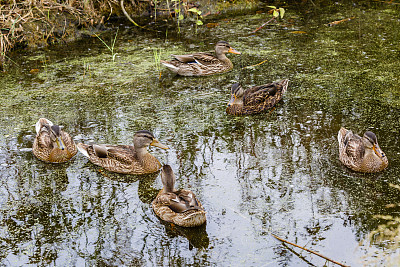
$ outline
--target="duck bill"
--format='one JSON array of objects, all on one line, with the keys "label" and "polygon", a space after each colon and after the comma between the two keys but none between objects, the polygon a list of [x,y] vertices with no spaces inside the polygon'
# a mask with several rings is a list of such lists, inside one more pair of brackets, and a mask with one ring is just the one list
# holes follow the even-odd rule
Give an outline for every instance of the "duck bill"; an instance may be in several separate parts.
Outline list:
[{"label": "duck bill", "polygon": [[60,150],[64,150],[65,149],[65,145],[61,137],[58,137],[56,140],[57,146]]},{"label": "duck bill", "polygon": [[170,148],[165,145],[159,142],[158,140],[154,139],[153,139],[152,143],[149,145],[153,146],[158,147],[162,149],[168,149]]},{"label": "duck bill", "polygon": [[238,54],[242,54],[239,52],[235,49],[231,47],[230,48],[228,51],[229,53]]},{"label": "duck bill", "polygon": [[380,149],[379,145],[375,144],[373,145],[373,149],[375,153],[377,156],[382,158],[385,157],[385,153]]},{"label": "duck bill", "polygon": [[227,105],[228,107],[233,105],[236,99],[236,95],[234,94],[232,94],[230,99]]}]

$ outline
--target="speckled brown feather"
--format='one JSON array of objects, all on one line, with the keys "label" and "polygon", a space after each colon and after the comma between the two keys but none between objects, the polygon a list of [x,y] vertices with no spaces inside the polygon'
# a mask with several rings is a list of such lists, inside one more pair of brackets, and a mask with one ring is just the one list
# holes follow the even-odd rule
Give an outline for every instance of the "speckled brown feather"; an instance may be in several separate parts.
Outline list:
[{"label": "speckled brown feather", "polygon": [[89,156],[89,160],[94,164],[100,166],[109,171],[114,172],[125,174],[141,174],[152,173],[157,171],[161,168],[161,164],[154,156],[149,153],[139,157],[136,152],[134,146],[120,145],[106,145],[107,151],[108,153],[106,158],[101,158],[97,156],[94,150],[92,145],[80,144],[77,145],[82,149],[86,150]]},{"label": "speckled brown feather", "polygon": [[154,201],[152,202],[152,206],[154,211],[158,217],[165,221],[170,222],[183,227],[194,227],[202,225],[206,222],[206,218],[204,209],[201,203],[196,197],[192,191],[188,190],[180,190],[182,191],[189,192],[193,194],[193,198],[195,198],[198,205],[199,209],[190,209],[185,211],[181,213],[174,212],[170,207],[172,199],[177,197],[177,193],[165,193],[163,188],[158,194]]},{"label": "speckled brown feather", "polygon": [[158,217],[165,221],[170,222],[183,227],[194,227],[202,225],[206,222],[206,218],[204,209],[202,205],[198,200],[193,192],[185,189],[177,190],[174,187],[176,178],[170,165],[164,165],[161,171],[161,180],[163,183],[163,189],[158,194],[152,203],[152,206],[154,211]]},{"label": "speckled brown feather", "polygon": [[368,173],[381,171],[388,166],[388,160],[384,153],[380,149],[378,144],[376,143],[378,151],[381,151],[381,156],[377,155],[372,149],[365,146],[360,136],[342,127],[338,132],[339,152],[339,158],[342,163],[347,167],[355,171]]},{"label": "speckled brown feather", "polygon": [[39,131],[35,137],[32,150],[34,155],[41,160],[46,162],[57,163],[61,163],[69,161],[77,152],[77,148],[73,139],[69,134],[61,130],[60,135],[65,145],[65,149],[63,151],[56,146],[54,146],[51,140],[49,132],[45,125],[49,126],[49,122],[52,126],[52,123],[46,119],[42,118],[39,120],[40,126]]},{"label": "speckled brown feather", "polygon": [[226,109],[226,113],[234,115],[247,115],[265,112],[266,111],[274,107],[282,98],[287,89],[289,80],[286,79],[281,81],[259,86],[253,87],[245,91],[243,97],[243,103],[229,105]]},{"label": "speckled brown feather", "polygon": [[[223,52],[217,52],[217,47],[219,43],[231,47],[227,42],[222,41],[217,43],[216,48],[216,54],[214,55],[210,53],[202,52],[192,54],[182,55],[170,55],[174,58],[172,60],[168,61],[161,60],[161,63],[167,67],[172,71],[180,75],[185,76],[203,76],[221,73],[229,71],[233,69],[233,64],[225,54],[228,53],[228,49]],[[237,51],[233,49],[236,53]]]}]

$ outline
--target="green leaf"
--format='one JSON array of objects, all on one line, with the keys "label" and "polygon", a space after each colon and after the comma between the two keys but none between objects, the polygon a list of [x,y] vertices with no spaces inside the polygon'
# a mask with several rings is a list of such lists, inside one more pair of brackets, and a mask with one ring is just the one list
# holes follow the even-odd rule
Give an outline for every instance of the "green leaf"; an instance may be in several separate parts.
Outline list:
[{"label": "green leaf", "polygon": [[276,7],[274,6],[268,6],[269,8],[276,9]]},{"label": "green leaf", "polygon": [[285,9],[283,8],[279,8],[280,17],[283,18],[283,17],[285,13]]},{"label": "green leaf", "polygon": [[203,25],[203,22],[201,20],[197,20],[196,23],[198,25]]},{"label": "green leaf", "polygon": [[191,12],[196,13],[199,15],[203,12],[201,11],[196,8],[191,8],[187,11]]},{"label": "green leaf", "polygon": [[184,18],[185,17],[181,14],[179,14],[178,19],[179,20],[183,20]]},{"label": "green leaf", "polygon": [[274,10],[273,13],[273,17],[278,17],[279,16],[279,12],[276,10]]}]

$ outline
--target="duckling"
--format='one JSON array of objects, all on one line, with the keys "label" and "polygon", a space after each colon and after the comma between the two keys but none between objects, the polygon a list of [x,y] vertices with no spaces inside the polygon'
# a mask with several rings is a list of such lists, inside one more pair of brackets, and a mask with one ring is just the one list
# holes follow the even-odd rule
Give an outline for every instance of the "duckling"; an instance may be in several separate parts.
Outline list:
[{"label": "duckling", "polygon": [[46,162],[57,163],[61,163],[69,161],[77,152],[77,148],[71,136],[67,133],[63,131],[59,125],[55,125],[49,120],[45,118],[40,118],[35,126],[36,132],[37,133],[34,141],[32,150],[34,155],[41,160]]},{"label": "duckling", "polygon": [[238,51],[231,47],[229,43],[225,41],[219,41],[215,47],[215,55],[209,53],[203,52],[196,53],[192,54],[182,55],[170,55],[174,58],[170,61],[165,61],[161,60],[161,63],[174,72],[182,76],[202,76],[216,74],[225,72],[229,71],[233,69],[233,64],[226,55],[227,53],[242,54]]},{"label": "duckling", "polygon": [[362,137],[356,134],[353,134],[353,132],[342,127],[338,132],[339,152],[339,158],[342,163],[347,167],[355,171],[360,172],[364,172],[369,173],[378,172],[384,170],[388,165],[388,160],[384,152],[379,147],[376,135],[370,131],[366,131]]},{"label": "duckling", "polygon": [[163,184],[163,188],[152,203],[152,206],[154,211],[158,217],[165,221],[170,222],[183,227],[194,227],[202,225],[206,222],[206,218],[204,208],[193,192],[189,190],[178,190],[174,189],[176,178],[170,165],[164,165],[161,172],[161,179]]},{"label": "duckling", "polygon": [[159,142],[150,131],[144,130],[136,132],[133,138],[133,146],[129,145],[99,145],[95,144],[89,145],[81,143],[78,144],[78,150],[88,158],[94,164],[102,167],[111,172],[126,174],[144,174],[156,172],[161,168],[160,162],[152,155],[148,152],[147,147],[151,145],[164,149],[169,149],[167,146]]}]

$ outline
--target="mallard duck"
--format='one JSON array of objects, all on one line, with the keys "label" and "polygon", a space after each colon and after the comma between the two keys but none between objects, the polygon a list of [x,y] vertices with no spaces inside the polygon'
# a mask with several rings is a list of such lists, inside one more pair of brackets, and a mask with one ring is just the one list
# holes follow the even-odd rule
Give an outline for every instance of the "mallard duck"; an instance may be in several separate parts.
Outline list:
[{"label": "mallard duck", "polygon": [[233,115],[247,115],[251,114],[260,113],[272,108],[281,100],[283,95],[287,89],[289,80],[285,79],[280,81],[264,85],[254,87],[250,88],[245,91],[238,82],[233,84],[231,90],[231,96],[230,100],[227,105],[226,112]]},{"label": "mallard duck", "polygon": [[174,188],[176,179],[171,167],[168,165],[164,165],[161,172],[161,178],[163,185],[163,189],[158,194],[152,203],[152,206],[154,211],[158,217],[165,221],[170,222],[183,227],[194,227],[202,225],[206,222],[206,218],[204,209],[201,203],[196,198],[195,194],[189,190],[177,190]]},{"label": "mallard duck", "polygon": [[370,131],[365,131],[363,138],[353,132],[342,127],[338,132],[339,152],[339,158],[342,163],[347,167],[355,171],[361,172],[365,172],[369,173],[382,171],[384,169],[388,166],[388,160],[384,152],[380,148],[378,144],[376,135]]},{"label": "mallard duck", "polygon": [[95,144],[89,145],[81,143],[78,144],[78,150],[88,158],[94,164],[100,166],[109,171],[125,174],[144,174],[156,172],[161,168],[160,162],[152,155],[148,152],[147,147],[151,145],[164,149],[169,149],[167,146],[159,142],[150,131],[144,130],[136,132],[133,138],[133,146],[129,145],[101,145]]},{"label": "mallard duck", "polygon": [[36,137],[35,137],[32,150],[34,155],[41,160],[48,162],[55,163],[61,163],[66,162],[72,158],[77,152],[77,148],[71,136],[67,133],[61,130],[61,127],[44,118],[40,118],[35,126],[36,130]]},{"label": "mallard duck", "polygon": [[215,74],[229,71],[233,69],[233,64],[226,55],[226,53],[240,54],[241,53],[231,47],[229,43],[224,41],[219,41],[215,47],[215,55],[210,53],[202,52],[192,54],[184,55],[170,55],[174,58],[170,61],[165,61],[161,60],[161,63],[167,67],[172,71],[180,75],[185,76],[202,76]]}]

